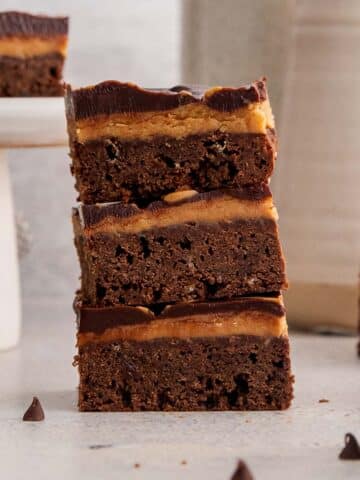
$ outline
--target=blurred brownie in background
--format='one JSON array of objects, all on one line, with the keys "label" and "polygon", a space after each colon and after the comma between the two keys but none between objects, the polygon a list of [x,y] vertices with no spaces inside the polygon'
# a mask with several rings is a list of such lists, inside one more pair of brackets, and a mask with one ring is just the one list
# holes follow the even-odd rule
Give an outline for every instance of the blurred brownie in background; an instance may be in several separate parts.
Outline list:
[{"label": "blurred brownie in background", "polygon": [[18,12],[10,11],[0,13],[0,96],[5,97],[57,96],[63,96],[62,72],[67,50],[68,34],[68,17],[51,17]]},{"label": "blurred brownie in background", "polygon": [[267,182],[273,170],[276,157],[276,140],[273,117],[264,78],[250,84],[237,87],[215,87],[211,88],[178,86],[170,89],[143,89],[134,84],[108,81],[92,86],[75,90],[68,86],[65,96],[72,165],[80,201],[88,204],[113,201],[134,202],[140,205],[145,205],[173,191],[191,189],[201,192],[224,188],[235,188]]}]

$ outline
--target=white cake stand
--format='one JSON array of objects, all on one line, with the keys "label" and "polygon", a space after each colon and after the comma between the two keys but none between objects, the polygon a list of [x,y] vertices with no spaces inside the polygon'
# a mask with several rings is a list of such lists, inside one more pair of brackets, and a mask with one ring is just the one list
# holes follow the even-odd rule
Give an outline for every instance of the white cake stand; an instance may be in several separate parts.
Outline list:
[{"label": "white cake stand", "polygon": [[0,98],[0,219],[1,223],[0,238],[0,350],[12,348],[17,344],[20,336],[21,319],[19,277],[13,202],[7,155],[7,150],[14,148],[33,148],[55,146],[63,146],[67,144],[63,98]]}]

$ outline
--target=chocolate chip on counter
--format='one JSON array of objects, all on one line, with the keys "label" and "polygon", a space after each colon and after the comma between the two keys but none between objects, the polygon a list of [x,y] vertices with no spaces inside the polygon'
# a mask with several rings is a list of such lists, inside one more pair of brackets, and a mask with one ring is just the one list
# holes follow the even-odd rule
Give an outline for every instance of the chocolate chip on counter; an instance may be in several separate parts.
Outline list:
[{"label": "chocolate chip on counter", "polygon": [[39,400],[37,397],[33,397],[33,400],[31,404],[24,414],[23,417],[23,421],[31,421],[35,422],[39,421],[43,421],[45,417],[43,409]]},{"label": "chocolate chip on counter", "polygon": [[251,473],[244,461],[240,460],[239,461],[237,467],[231,478],[231,480],[254,480],[254,478]]},{"label": "chocolate chip on counter", "polygon": [[345,446],[339,455],[339,458],[343,460],[360,460],[360,447],[354,435],[348,432],[345,436]]}]

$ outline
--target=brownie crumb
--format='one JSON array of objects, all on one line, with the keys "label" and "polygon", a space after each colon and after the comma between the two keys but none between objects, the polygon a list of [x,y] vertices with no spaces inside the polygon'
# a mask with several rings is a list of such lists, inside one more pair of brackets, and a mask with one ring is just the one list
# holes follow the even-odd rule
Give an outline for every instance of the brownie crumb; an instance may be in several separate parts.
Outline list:
[{"label": "brownie crumb", "polygon": [[320,399],[319,399],[318,403],[329,403],[329,400],[324,398]]},{"label": "brownie crumb", "polygon": [[31,404],[24,414],[23,417],[23,421],[31,421],[35,422],[39,421],[43,421],[45,417],[43,409],[39,400],[37,397],[33,397],[33,400]]},{"label": "brownie crumb", "polygon": [[135,463],[134,466],[134,468],[138,469],[139,467],[140,469],[141,464],[139,463]]},{"label": "brownie crumb", "polygon": [[110,444],[93,444],[95,445],[90,445],[88,448],[92,450],[97,450],[106,448],[110,448],[114,445]]},{"label": "brownie crumb", "polygon": [[339,455],[339,458],[343,460],[360,460],[360,447],[354,435],[348,432],[345,436],[345,446]]},{"label": "brownie crumb", "polygon": [[254,480],[254,478],[251,473],[246,464],[241,460],[239,460],[237,467],[231,478],[231,480]]}]

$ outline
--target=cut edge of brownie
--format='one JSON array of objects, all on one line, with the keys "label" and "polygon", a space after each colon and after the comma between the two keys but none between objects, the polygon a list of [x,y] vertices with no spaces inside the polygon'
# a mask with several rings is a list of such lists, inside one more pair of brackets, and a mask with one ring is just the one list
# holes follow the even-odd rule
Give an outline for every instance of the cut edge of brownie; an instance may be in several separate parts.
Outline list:
[{"label": "cut edge of brownie", "polygon": [[179,139],[159,136],[149,141],[124,142],[116,138],[106,138],[83,143],[76,142],[71,144],[72,172],[75,178],[75,187],[79,194],[79,201],[89,204],[114,201],[133,202],[144,205],[176,190],[193,189],[201,192],[223,188],[236,188],[247,185],[266,183],[272,174],[276,158],[276,136],[274,130],[268,129],[268,133],[241,133],[237,134],[212,131],[202,135],[192,135]]},{"label": "cut edge of brownie", "polygon": [[[193,88],[180,86],[169,89],[143,89],[134,84],[111,81],[106,81],[96,85],[75,90],[67,84],[65,95],[67,124],[72,161],[71,170],[75,178],[75,187],[79,193],[79,200],[85,204],[114,201],[133,202],[151,202],[172,191],[182,189],[192,189],[203,191],[267,182],[272,173],[276,157],[276,141],[275,126],[267,94],[265,78],[249,85],[234,87]],[[201,126],[194,122],[194,118],[201,119]],[[175,123],[169,126],[170,120]]]},{"label": "cut edge of brownie", "polygon": [[106,307],[120,304],[139,305],[229,299],[248,294],[279,291],[287,288],[287,282],[284,259],[278,235],[278,228],[275,220],[266,218],[238,220],[205,224],[187,223],[135,233],[125,233],[97,232],[88,238],[82,233],[77,214],[73,215],[76,244],[82,273],[81,282],[84,301],[87,305]]},{"label": "cut edge of brownie", "polygon": [[78,407],[80,411],[172,411],[223,410],[273,410],[289,408],[293,395],[293,377],[291,373],[288,337],[262,337],[247,335],[225,337],[184,339],[167,338],[144,342],[119,342],[88,344],[80,347],[74,363],[79,367],[80,378]]}]

